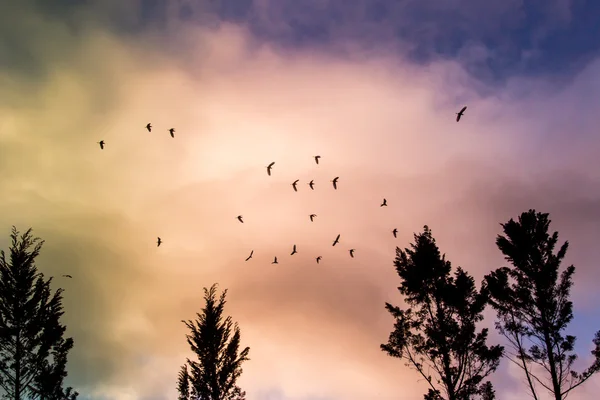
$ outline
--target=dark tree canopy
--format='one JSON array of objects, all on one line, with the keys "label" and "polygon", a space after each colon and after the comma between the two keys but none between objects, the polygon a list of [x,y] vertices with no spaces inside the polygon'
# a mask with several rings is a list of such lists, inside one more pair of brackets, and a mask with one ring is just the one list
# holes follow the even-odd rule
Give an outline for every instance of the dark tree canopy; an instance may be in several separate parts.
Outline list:
[{"label": "dark tree canopy", "polygon": [[487,347],[487,328],[477,332],[476,323],[483,319],[483,311],[487,303],[485,294],[478,292],[472,278],[460,267],[451,275],[451,264],[440,252],[429,228],[425,225],[423,233],[414,235],[415,240],[410,249],[398,250],[394,264],[401,281],[400,293],[405,296],[405,302],[409,307],[403,310],[386,302],[386,308],[396,320],[395,325],[387,344],[382,344],[380,348],[391,356],[404,359],[423,376],[430,386],[429,392],[423,397],[427,400],[467,400],[478,396],[482,399],[489,400],[494,398],[491,382],[482,382],[486,377],[496,370],[503,353],[502,346]]},{"label": "dark tree canopy", "polygon": [[[514,351],[510,359],[523,370],[534,399],[538,399],[537,387],[541,386],[553,394],[555,400],[564,400],[569,392],[600,370],[600,331],[596,332],[593,342],[596,348],[591,352],[595,359],[591,366],[581,374],[573,371],[572,366],[577,357],[573,352],[576,337],[562,333],[573,318],[573,304],[569,299],[575,267],[571,264],[559,274],[559,270],[568,248],[568,242],[563,243],[555,252],[559,232],[549,233],[550,215],[530,210],[521,214],[517,222],[512,219],[502,225],[504,234],[497,237],[496,244],[511,265],[496,270],[484,278],[491,297],[490,302],[498,315],[497,330],[509,340]],[[539,372],[533,371],[533,366],[537,366]]]},{"label": "dark tree canopy", "polygon": [[12,242],[7,260],[5,252],[0,251],[0,385],[6,397],[13,399],[74,400],[78,394],[69,387],[65,389],[63,383],[65,377],[68,351],[74,346],[72,338],[63,338],[66,327],[59,322],[63,314],[62,299],[62,289],[58,289],[53,295],[50,286],[52,278],[45,280],[43,274],[38,271],[35,262],[44,242],[31,236],[31,228],[19,238],[19,232],[13,227],[11,237]]},{"label": "dark tree canopy", "polygon": [[224,318],[223,314],[227,289],[217,299],[217,287],[216,283],[210,289],[204,288],[205,296],[204,295],[205,305],[201,313],[197,313],[197,321],[183,321],[190,330],[192,334],[186,335],[188,343],[197,357],[197,361],[188,360],[179,372],[178,387],[180,400],[193,400],[198,398],[204,400],[245,400],[245,393],[238,387],[236,383],[242,372],[241,364],[248,360],[249,346],[239,352],[240,340],[240,331],[238,325],[233,323],[230,316]]}]

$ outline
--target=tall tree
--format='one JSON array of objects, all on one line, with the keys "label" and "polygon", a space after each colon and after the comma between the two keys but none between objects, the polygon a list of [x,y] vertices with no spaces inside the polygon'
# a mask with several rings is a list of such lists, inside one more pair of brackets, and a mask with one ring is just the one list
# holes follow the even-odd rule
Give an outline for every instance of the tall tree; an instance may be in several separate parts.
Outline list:
[{"label": "tall tree", "polygon": [[214,284],[210,289],[204,288],[205,305],[201,313],[197,313],[197,321],[183,321],[190,330],[192,334],[186,335],[188,344],[197,357],[198,361],[187,360],[179,375],[178,386],[180,400],[245,400],[245,392],[240,389],[236,383],[242,372],[241,364],[248,360],[249,346],[239,352],[240,340],[240,331],[237,323],[233,323],[230,316],[223,317],[227,289],[217,299],[217,284]]},{"label": "tall tree", "polygon": [[68,351],[73,347],[73,339],[63,337],[66,327],[59,322],[64,313],[62,305],[62,288],[52,294],[50,286],[52,278],[45,280],[43,274],[38,272],[35,262],[44,242],[37,238],[31,236],[31,228],[19,237],[19,232],[13,226],[8,261],[4,251],[0,251],[0,386],[4,392],[4,397],[16,400],[24,399],[55,400],[75,400],[78,394],[71,387],[63,388],[63,381],[67,374],[66,369]]},{"label": "tall tree", "polygon": [[504,347],[497,345],[488,348],[486,343],[488,332],[487,328],[477,332],[476,323],[483,319],[483,311],[487,303],[486,294],[477,291],[473,278],[459,266],[451,276],[451,263],[441,254],[429,228],[425,225],[423,233],[414,235],[415,242],[403,251],[397,247],[397,256],[394,264],[401,281],[400,291],[409,307],[403,310],[386,302],[386,308],[395,319],[395,329],[391,333],[387,344],[382,344],[381,349],[391,356],[407,360],[407,365],[417,370],[429,384],[429,392],[424,396],[425,400],[468,400],[477,396],[486,400],[494,399],[492,383],[482,381],[497,369]]},{"label": "tall tree", "polygon": [[555,251],[558,240],[558,232],[549,233],[550,220],[548,213],[537,213],[532,209],[521,214],[516,222],[512,219],[502,225],[504,234],[497,237],[496,244],[511,265],[496,270],[485,277],[484,284],[490,292],[490,302],[497,313],[498,319],[496,326],[499,332],[508,339],[514,352],[508,358],[523,370],[534,399],[540,399],[537,390],[539,386],[553,394],[555,400],[564,400],[568,393],[600,370],[600,331],[596,332],[593,342],[595,346],[592,352],[594,359],[590,367],[580,374],[571,369],[577,357],[573,352],[576,337],[562,334],[573,318],[572,303],[569,299],[575,267],[571,264],[559,274],[559,270],[568,248],[567,240]]}]

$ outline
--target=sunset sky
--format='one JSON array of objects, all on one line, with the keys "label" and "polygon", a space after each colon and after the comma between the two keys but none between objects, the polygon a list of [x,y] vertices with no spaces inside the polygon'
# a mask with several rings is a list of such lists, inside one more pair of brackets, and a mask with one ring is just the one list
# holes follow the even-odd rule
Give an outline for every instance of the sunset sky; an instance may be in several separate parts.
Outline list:
[{"label": "sunset sky", "polygon": [[[600,156],[600,2],[593,0],[419,0],[21,0],[0,2],[0,249],[7,249],[12,224],[46,240],[37,266],[47,276],[56,276],[53,287],[64,286],[65,324],[76,345],[69,355],[68,382],[80,392],[82,400],[174,400],[178,369],[190,354],[183,319],[192,319],[202,306],[203,287],[216,283],[229,290],[226,310],[241,326],[242,344],[252,348],[240,382],[251,400],[421,400],[427,388],[416,372],[380,351],[394,324],[383,303],[402,304],[393,263],[396,246],[406,248],[426,223],[454,267],[461,265],[480,282],[483,275],[505,263],[494,242],[502,223],[530,208],[550,213],[553,229],[571,244],[566,262],[576,264],[573,293],[575,318],[568,332],[578,336],[579,371],[588,366],[592,335],[600,328]],[[493,377],[499,400],[528,399],[521,374],[505,359]],[[595,400],[600,389],[600,374],[570,395],[570,400]],[[454,119],[463,104],[469,107],[459,124]],[[335,175],[340,177],[337,192],[330,185]],[[340,246],[330,246],[336,235],[341,233]],[[272,177],[264,167],[274,160]],[[494,331],[489,343],[502,341]],[[299,178],[298,193],[289,185]],[[493,327],[493,312],[484,324]],[[299,254],[289,256],[294,243]],[[315,179],[314,192],[306,183]],[[243,262],[252,249],[253,260]],[[157,235],[165,242],[156,248]],[[385,196],[389,207],[379,207]]]}]

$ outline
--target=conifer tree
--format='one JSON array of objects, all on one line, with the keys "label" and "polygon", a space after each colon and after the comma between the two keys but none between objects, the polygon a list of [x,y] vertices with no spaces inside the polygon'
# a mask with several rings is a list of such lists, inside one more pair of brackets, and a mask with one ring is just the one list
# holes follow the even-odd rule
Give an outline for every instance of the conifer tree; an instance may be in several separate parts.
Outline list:
[{"label": "conifer tree", "polygon": [[186,335],[188,344],[197,357],[197,361],[188,360],[180,371],[178,382],[179,400],[245,400],[245,392],[236,384],[242,372],[241,364],[248,360],[249,346],[239,352],[240,340],[240,331],[237,323],[233,323],[230,315],[224,318],[223,314],[227,289],[217,299],[217,287],[215,283],[210,289],[204,288],[205,296],[204,295],[205,305],[195,321],[183,321],[190,330],[192,334]]},{"label": "conifer tree", "polygon": [[424,232],[414,236],[415,242],[403,251],[398,248],[395,266],[401,282],[399,289],[408,307],[404,309],[386,303],[386,308],[396,320],[395,325],[387,344],[382,344],[381,349],[391,356],[404,359],[409,366],[417,370],[429,385],[429,392],[424,396],[425,400],[469,400],[478,397],[483,400],[493,400],[494,394],[491,383],[482,381],[497,369],[504,348],[497,345],[490,347],[486,344],[488,333],[487,328],[477,332],[476,323],[483,319],[483,311],[487,303],[486,294],[477,291],[472,277],[459,266],[452,275],[451,263],[441,254],[429,228],[425,225]]},{"label": "conifer tree", "polygon": [[497,237],[496,244],[511,266],[501,267],[485,277],[484,284],[490,292],[490,302],[497,313],[498,319],[496,326],[498,331],[509,340],[513,351],[508,358],[523,371],[533,398],[538,400],[540,387],[550,392],[555,400],[564,400],[570,392],[600,370],[600,331],[596,332],[593,340],[592,363],[585,371],[578,373],[571,368],[578,356],[573,352],[576,336],[562,334],[573,318],[573,305],[569,297],[575,268],[572,264],[558,273],[570,243],[565,242],[555,251],[558,240],[558,232],[549,233],[550,220],[548,213],[538,213],[532,209],[521,214],[516,222],[512,219],[502,225],[504,234]]},{"label": "conifer tree", "polygon": [[4,392],[4,397],[16,400],[26,399],[53,400],[75,400],[78,394],[71,387],[63,388],[63,381],[67,374],[66,370],[67,354],[73,346],[73,338],[63,338],[66,327],[59,322],[64,313],[62,303],[62,288],[52,293],[50,286],[52,278],[45,280],[43,274],[38,272],[35,262],[44,242],[31,236],[31,228],[19,237],[19,232],[13,226],[11,236],[11,245],[8,258],[4,251],[0,251],[0,386]]}]

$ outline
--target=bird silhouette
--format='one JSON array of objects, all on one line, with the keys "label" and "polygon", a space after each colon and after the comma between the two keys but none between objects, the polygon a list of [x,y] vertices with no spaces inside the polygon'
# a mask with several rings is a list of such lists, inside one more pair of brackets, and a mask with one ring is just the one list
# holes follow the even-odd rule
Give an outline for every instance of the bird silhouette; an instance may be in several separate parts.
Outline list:
[{"label": "bird silhouette", "polygon": [[175,130],[174,128],[170,128],[169,131],[171,137],[174,138],[174,134]]},{"label": "bird silhouette", "polygon": [[293,250],[291,254],[289,255],[293,255],[297,253],[296,247],[295,243],[293,246]]},{"label": "bird silhouette", "polygon": [[322,157],[319,155],[315,156],[314,157],[316,164],[319,164],[319,159]]},{"label": "bird silhouette", "polygon": [[462,115],[464,115],[464,113],[467,108],[467,106],[465,106],[460,110],[460,112],[455,114],[457,114],[456,122],[460,122],[458,121],[460,120]]},{"label": "bird silhouette", "polygon": [[162,241],[160,237],[158,237],[157,240],[157,247],[159,247],[161,245]]},{"label": "bird silhouette", "polygon": [[246,261],[250,260],[252,258],[253,254],[253,249],[250,254],[245,260]]},{"label": "bird silhouette", "polygon": [[308,217],[310,217],[311,222],[313,222],[314,217],[318,216],[316,214],[312,214]]},{"label": "bird silhouette", "polygon": [[98,142],[97,142],[100,146],[101,149],[104,149],[104,144],[106,143],[102,140]]},{"label": "bird silhouette", "polygon": [[240,216],[237,216],[237,219],[242,223],[244,223],[243,219],[241,218],[243,218],[242,215],[238,215]]},{"label": "bird silhouette", "polygon": [[341,234],[338,234],[335,240],[332,245],[333,246],[335,246],[338,242],[339,244],[340,235]]},{"label": "bird silhouette", "polygon": [[395,228],[392,232],[395,238],[397,238],[397,233],[399,231]]},{"label": "bird silhouette", "polygon": [[291,184],[293,187],[294,191],[298,192],[297,191],[297,184],[299,181],[300,180],[296,180]]},{"label": "bird silhouette", "polygon": [[274,260],[271,264],[278,264],[277,258],[275,255]]},{"label": "bird silhouette", "polygon": [[319,257],[316,257],[316,261],[318,265],[322,257],[321,256],[317,256]]},{"label": "bird silhouette", "polygon": [[267,168],[267,172],[270,177],[271,175],[271,170],[273,166],[275,163],[276,162],[272,162],[265,168]]},{"label": "bird silhouette", "polygon": [[354,253],[355,249],[350,249],[349,252],[351,257],[354,258]]},{"label": "bird silhouette", "polygon": [[72,276],[67,274],[65,275],[61,275],[64,277],[68,278],[72,278]]},{"label": "bird silhouette", "polygon": [[314,190],[314,180],[311,180],[308,184],[311,189]]},{"label": "bird silhouette", "polygon": [[337,189],[337,182],[339,178],[340,177],[336,177],[331,181],[333,184],[334,189],[338,190]]},{"label": "bird silhouette", "polygon": [[147,132],[151,132],[151,127],[152,129],[151,123],[149,123],[146,125],[146,129],[149,131]]},{"label": "bird silhouette", "polygon": [[384,197],[382,204],[381,203],[380,207],[387,206],[387,201]]}]

